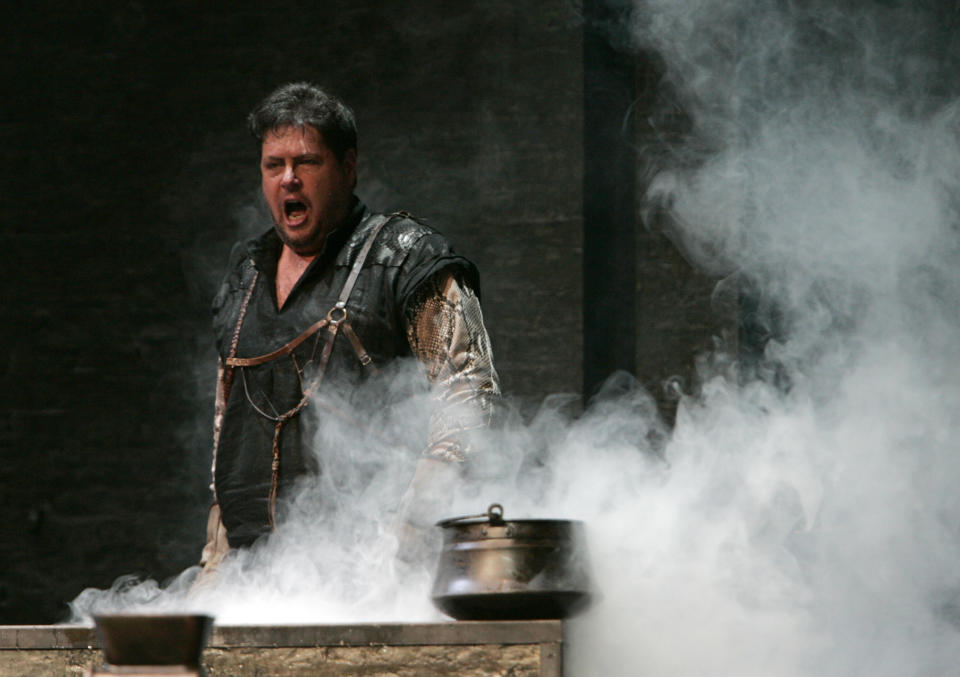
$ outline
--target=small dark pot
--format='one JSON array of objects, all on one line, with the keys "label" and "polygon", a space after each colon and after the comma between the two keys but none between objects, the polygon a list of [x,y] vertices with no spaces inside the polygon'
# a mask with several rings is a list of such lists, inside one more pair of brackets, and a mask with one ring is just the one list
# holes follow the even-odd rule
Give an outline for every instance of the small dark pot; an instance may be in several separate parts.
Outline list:
[{"label": "small dark pot", "polygon": [[212,626],[213,618],[202,615],[160,614],[150,615],[129,613],[97,615],[94,619],[107,664],[115,665],[164,666],[185,666],[189,668],[199,668],[201,656]]},{"label": "small dark pot", "polygon": [[583,523],[579,521],[536,519],[504,520],[501,505],[493,504],[487,514],[446,520],[437,524],[443,529],[444,541],[432,592],[433,603],[445,613],[458,620],[513,620],[566,618],[585,608],[590,600],[590,581]]}]

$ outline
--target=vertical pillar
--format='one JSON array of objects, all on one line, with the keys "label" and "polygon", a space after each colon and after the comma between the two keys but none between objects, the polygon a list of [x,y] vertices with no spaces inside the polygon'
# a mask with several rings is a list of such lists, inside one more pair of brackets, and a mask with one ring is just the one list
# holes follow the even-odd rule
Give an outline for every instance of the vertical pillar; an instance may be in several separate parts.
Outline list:
[{"label": "vertical pillar", "polygon": [[584,80],[583,269],[583,376],[583,394],[586,401],[606,377],[616,370],[636,371],[636,183],[637,157],[631,111],[636,97],[636,63],[628,38],[631,0],[584,0]]}]

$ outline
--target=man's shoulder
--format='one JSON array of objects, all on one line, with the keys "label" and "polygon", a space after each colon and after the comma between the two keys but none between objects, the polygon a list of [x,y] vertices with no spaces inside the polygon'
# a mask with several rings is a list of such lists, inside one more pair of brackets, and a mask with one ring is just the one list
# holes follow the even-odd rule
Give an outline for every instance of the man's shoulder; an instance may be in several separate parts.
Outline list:
[{"label": "man's shoulder", "polygon": [[[423,218],[404,211],[398,211],[387,214],[374,214],[370,220],[385,220],[386,222],[383,228],[383,234],[387,239],[394,238],[400,247],[411,247],[419,238],[429,235],[438,235],[442,237],[440,231]],[[375,222],[371,225],[375,227]]]},{"label": "man's shoulder", "polygon": [[440,271],[450,271],[479,294],[479,275],[473,263],[455,251],[450,242],[439,229],[424,220],[406,212],[396,212],[390,216],[377,240],[375,261],[396,265],[400,271],[397,286],[400,298],[406,299],[426,280]]},{"label": "man's shoulder", "polygon": [[447,242],[439,230],[423,219],[404,211],[387,214],[373,213],[361,224],[354,239],[354,246],[358,248],[362,246],[373,231],[383,223],[382,227],[376,238],[374,248],[371,254],[373,260],[383,263],[398,262],[406,258],[411,252],[423,246],[426,241],[434,241]]},{"label": "man's shoulder", "polygon": [[255,237],[248,237],[235,242],[232,247],[212,304],[215,314],[223,307],[230,296],[245,290],[252,284],[256,268],[254,259],[262,246],[265,235]]},{"label": "man's shoulder", "polygon": [[234,242],[229,253],[225,270],[228,276],[250,266],[257,263],[259,259],[271,256],[275,258],[279,253],[280,242],[275,232],[272,228],[259,235],[244,238]]},{"label": "man's shoulder", "polygon": [[234,243],[228,256],[226,266],[221,269],[223,273],[221,279],[220,287],[218,297],[231,288],[237,288],[240,284],[244,276],[245,269],[252,268],[252,263],[247,240],[242,240]]}]

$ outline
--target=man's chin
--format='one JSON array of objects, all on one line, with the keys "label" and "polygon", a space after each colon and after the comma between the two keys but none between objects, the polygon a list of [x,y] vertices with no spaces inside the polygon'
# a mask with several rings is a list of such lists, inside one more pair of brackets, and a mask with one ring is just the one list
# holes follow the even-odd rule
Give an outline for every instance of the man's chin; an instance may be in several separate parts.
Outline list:
[{"label": "man's chin", "polygon": [[277,225],[275,229],[282,242],[289,248],[299,255],[304,256],[318,253],[322,246],[323,240],[323,236],[319,234],[319,228],[313,228],[302,231],[299,229],[293,231],[282,225]]}]

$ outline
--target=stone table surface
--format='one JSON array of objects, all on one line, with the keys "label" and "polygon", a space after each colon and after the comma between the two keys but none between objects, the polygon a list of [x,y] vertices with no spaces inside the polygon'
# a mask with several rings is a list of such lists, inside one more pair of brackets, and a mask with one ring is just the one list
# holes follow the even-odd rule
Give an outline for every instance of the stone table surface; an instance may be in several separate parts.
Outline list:
[{"label": "stone table surface", "polygon": [[[562,673],[563,622],[555,620],[534,621],[495,621],[329,625],[214,626],[203,657],[203,667],[209,677],[232,675],[359,675],[440,677],[446,675],[532,677],[559,677]],[[43,626],[0,626],[0,674],[30,677],[34,675],[86,675],[102,663],[96,631],[88,625],[47,625]]]}]

